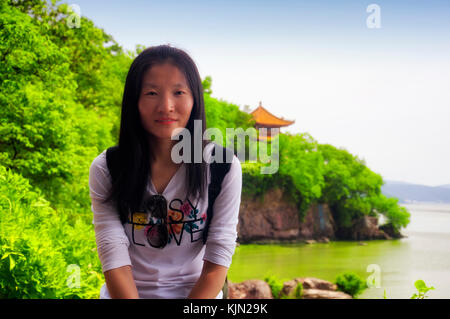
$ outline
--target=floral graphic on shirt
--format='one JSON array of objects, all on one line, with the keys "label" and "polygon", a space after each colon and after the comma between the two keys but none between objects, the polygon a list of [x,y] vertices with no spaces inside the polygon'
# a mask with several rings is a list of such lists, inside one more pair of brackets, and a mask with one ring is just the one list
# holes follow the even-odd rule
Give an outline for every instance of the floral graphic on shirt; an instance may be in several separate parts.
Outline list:
[{"label": "floral graphic on shirt", "polygon": [[197,219],[198,211],[199,213],[198,209],[194,209],[196,210],[191,210],[191,212],[189,216],[192,219],[184,224],[184,230],[190,234],[192,234],[197,230],[199,229],[197,222],[200,222],[200,226],[201,225],[205,222],[206,218],[206,212],[202,213],[202,214],[199,219],[198,217]]},{"label": "floral graphic on shirt", "polygon": [[[202,238],[201,233],[204,230],[199,227],[205,224],[207,216],[205,211],[201,214],[200,214],[196,204],[195,206],[188,200],[183,202],[179,199],[175,198],[170,202],[165,222],[168,234],[168,245],[174,240],[179,247],[185,231],[191,239],[192,244]],[[147,213],[135,212],[133,216],[134,229],[139,230],[144,229],[144,235],[147,237],[160,236],[158,228],[153,226],[164,222],[161,219],[150,217],[150,221],[147,223]],[[146,245],[139,243],[134,243],[141,246],[146,246]],[[144,225],[136,225],[138,224],[146,224]]]},{"label": "floral graphic on shirt", "polygon": [[183,224],[184,223],[175,223],[183,221],[183,213],[174,211],[169,209],[168,214],[167,227],[169,234],[169,236],[174,234],[172,233],[180,234]]},{"label": "floral graphic on shirt", "polygon": [[171,210],[171,209],[168,210],[167,219],[167,223],[174,222],[178,222],[183,220],[183,213]]},{"label": "floral graphic on shirt", "polygon": [[189,203],[190,202],[185,202],[180,208],[184,215],[187,216],[189,215],[192,209]]},{"label": "floral graphic on shirt", "polygon": [[[133,214],[133,223],[140,224],[146,224],[147,222],[147,214],[145,213],[141,213],[137,212]],[[139,230],[144,228],[144,225],[135,225],[135,227],[138,231]]]}]

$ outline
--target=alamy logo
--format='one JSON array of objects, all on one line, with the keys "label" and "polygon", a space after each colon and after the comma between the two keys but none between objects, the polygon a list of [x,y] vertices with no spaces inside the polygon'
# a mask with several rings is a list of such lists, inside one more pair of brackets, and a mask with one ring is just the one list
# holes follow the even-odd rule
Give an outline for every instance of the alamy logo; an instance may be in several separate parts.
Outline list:
[{"label": "alamy logo", "polygon": [[377,264],[371,264],[367,266],[366,271],[370,273],[371,273],[368,277],[366,281],[367,287],[370,288],[380,288],[381,286],[381,267]]},{"label": "alamy logo", "polygon": [[378,28],[381,28],[381,10],[379,5],[375,4],[371,4],[367,6],[366,12],[371,14],[367,17],[366,24],[368,29]]},{"label": "alamy logo", "polygon": [[80,269],[79,265],[73,264],[67,265],[66,272],[70,273],[66,281],[68,288],[72,289],[75,288],[80,288]]},{"label": "alamy logo", "polygon": [[81,9],[79,5],[75,4],[71,4],[68,8],[68,12],[71,14],[67,17],[67,26],[70,28],[80,28],[81,24]]},{"label": "alamy logo", "polygon": [[[259,128],[259,135],[260,139],[257,139],[257,130],[254,128],[249,128],[245,131],[241,128],[226,128],[226,143],[225,147],[233,151],[241,162],[247,161],[255,164],[259,160],[260,162],[269,165],[261,167],[260,174],[273,174],[277,172],[279,167],[279,128],[270,128],[270,135],[267,134],[267,128]],[[207,162],[207,155],[205,150],[202,151],[202,140],[211,139],[214,135],[214,140],[223,141],[223,133],[217,128],[207,128],[202,136],[202,120],[194,120],[194,136],[192,137],[190,131],[185,128],[177,128],[172,135],[172,140],[179,140],[172,149],[171,158],[174,163],[191,163],[192,150],[194,153],[194,163],[202,163],[202,158]],[[219,163],[222,162],[223,154],[220,148],[215,155],[211,157],[209,163],[215,161]],[[231,164],[233,157],[227,153],[226,156],[226,162]],[[246,149],[246,137],[248,137],[248,147],[249,153],[247,158]],[[194,138],[194,150],[191,149],[191,139]],[[237,140],[237,152],[235,152],[235,137]],[[269,135],[271,138],[269,143],[265,141]]]}]

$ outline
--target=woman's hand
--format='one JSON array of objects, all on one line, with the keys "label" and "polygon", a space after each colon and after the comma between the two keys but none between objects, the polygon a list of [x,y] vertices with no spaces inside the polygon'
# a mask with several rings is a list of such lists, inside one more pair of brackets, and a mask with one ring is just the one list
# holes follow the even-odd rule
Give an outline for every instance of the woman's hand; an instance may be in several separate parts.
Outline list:
[{"label": "woman's hand", "polygon": [[189,295],[187,299],[215,299],[223,287],[225,280],[227,274],[228,268],[205,260],[201,274],[195,285]]}]

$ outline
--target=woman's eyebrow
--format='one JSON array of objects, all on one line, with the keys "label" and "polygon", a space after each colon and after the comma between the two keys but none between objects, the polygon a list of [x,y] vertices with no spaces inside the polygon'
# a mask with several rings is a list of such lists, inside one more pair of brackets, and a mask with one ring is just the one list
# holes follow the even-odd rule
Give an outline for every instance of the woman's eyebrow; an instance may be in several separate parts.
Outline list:
[{"label": "woman's eyebrow", "polygon": [[[144,87],[158,88],[158,86],[152,83],[146,82],[148,83],[144,83],[143,86]],[[181,83],[177,83],[172,86],[174,87],[181,87],[183,88],[187,86]]]}]

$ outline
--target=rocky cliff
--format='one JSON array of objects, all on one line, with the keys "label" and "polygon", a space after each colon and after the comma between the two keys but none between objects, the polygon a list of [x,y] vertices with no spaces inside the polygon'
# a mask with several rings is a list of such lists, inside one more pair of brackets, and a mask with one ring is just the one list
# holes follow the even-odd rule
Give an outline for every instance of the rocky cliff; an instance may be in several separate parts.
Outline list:
[{"label": "rocky cliff", "polygon": [[285,198],[280,188],[275,188],[267,191],[263,198],[254,198],[243,196],[241,202],[238,229],[238,242],[242,243],[257,242],[293,242],[307,240],[332,240],[339,239],[356,240],[379,239],[392,239],[390,236],[378,227],[378,219],[374,217],[365,216],[360,219],[353,222],[352,226],[346,229],[337,229],[331,211],[327,204],[312,204],[301,223],[299,220],[297,207]]}]

